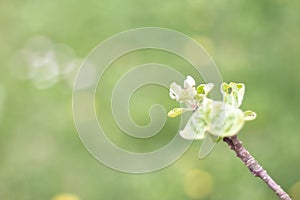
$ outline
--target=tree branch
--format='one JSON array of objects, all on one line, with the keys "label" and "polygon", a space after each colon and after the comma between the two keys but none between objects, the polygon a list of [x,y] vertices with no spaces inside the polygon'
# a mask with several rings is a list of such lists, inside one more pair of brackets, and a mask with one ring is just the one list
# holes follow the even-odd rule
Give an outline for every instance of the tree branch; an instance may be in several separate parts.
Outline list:
[{"label": "tree branch", "polygon": [[286,192],[268,175],[267,171],[263,169],[263,168],[245,148],[242,143],[242,142],[238,140],[237,135],[229,137],[225,137],[224,136],[223,141],[227,143],[231,149],[235,152],[238,158],[240,158],[250,171],[255,177],[258,177],[264,181],[276,194],[281,200],[292,200]]}]

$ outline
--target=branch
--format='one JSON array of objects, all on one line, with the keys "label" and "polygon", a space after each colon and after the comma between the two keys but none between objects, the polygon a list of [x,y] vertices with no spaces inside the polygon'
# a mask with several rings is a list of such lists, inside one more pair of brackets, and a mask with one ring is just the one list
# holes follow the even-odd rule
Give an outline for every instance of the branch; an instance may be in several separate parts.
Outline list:
[{"label": "branch", "polygon": [[235,135],[236,136],[227,137],[223,138],[223,141],[227,143],[231,149],[235,152],[238,158],[240,158],[250,171],[255,177],[258,177],[264,181],[276,194],[281,200],[292,200],[286,192],[268,175],[267,171],[263,169],[263,168],[245,148],[242,144],[242,142],[238,140],[237,136]]}]

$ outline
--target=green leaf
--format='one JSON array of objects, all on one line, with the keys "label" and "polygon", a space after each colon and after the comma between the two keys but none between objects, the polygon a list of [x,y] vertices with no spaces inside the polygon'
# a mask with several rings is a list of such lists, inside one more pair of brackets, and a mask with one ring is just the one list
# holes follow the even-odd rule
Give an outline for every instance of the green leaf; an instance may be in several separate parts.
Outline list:
[{"label": "green leaf", "polygon": [[200,110],[196,110],[191,117],[187,123],[185,127],[181,132],[180,130],[180,136],[188,140],[200,139],[204,139],[207,128],[208,127],[202,111]]},{"label": "green leaf", "polygon": [[243,113],[240,109],[236,108],[234,108],[223,102],[215,101],[213,101],[210,108],[206,108],[206,109],[210,109],[209,115],[209,119],[210,123],[208,131],[211,134],[215,136],[225,137],[232,136],[238,133],[238,132],[242,127],[244,123],[244,117]]},{"label": "green leaf", "polygon": [[207,96],[212,89],[213,89],[214,85],[215,84],[209,83],[207,84],[200,84],[197,88],[197,94],[201,95],[202,94],[206,96]]},{"label": "green leaf", "polygon": [[226,83],[222,83],[221,88],[221,92],[223,95],[223,102],[224,102],[230,105],[235,108],[239,108],[242,103],[245,91],[245,85],[241,83],[236,83],[232,82],[228,84]]}]

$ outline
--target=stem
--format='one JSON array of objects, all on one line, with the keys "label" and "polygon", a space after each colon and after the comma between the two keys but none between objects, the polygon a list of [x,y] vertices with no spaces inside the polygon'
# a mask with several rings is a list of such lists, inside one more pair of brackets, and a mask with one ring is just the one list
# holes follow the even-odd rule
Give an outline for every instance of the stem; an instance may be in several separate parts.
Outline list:
[{"label": "stem", "polygon": [[247,150],[246,150],[241,141],[239,141],[236,135],[235,136],[227,137],[223,138],[223,141],[227,143],[231,149],[235,152],[238,158],[240,158],[250,171],[255,177],[259,177],[261,179],[272,189],[281,200],[292,200],[286,192],[268,175],[267,171],[263,169],[263,168]]}]

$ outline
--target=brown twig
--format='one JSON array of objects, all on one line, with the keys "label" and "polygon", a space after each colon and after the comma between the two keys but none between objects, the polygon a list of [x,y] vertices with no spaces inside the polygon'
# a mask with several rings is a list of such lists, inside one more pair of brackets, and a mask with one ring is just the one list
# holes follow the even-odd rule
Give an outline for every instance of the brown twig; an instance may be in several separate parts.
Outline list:
[{"label": "brown twig", "polygon": [[245,148],[242,143],[242,142],[238,140],[237,136],[235,135],[236,136],[227,137],[223,138],[223,141],[227,143],[231,149],[235,152],[238,158],[240,158],[254,176],[262,179],[276,194],[281,200],[292,200],[286,192],[268,175],[267,171],[263,169],[263,168]]}]

